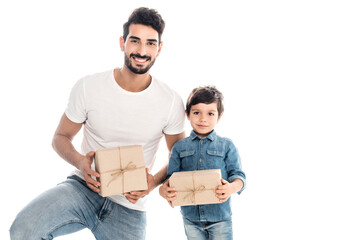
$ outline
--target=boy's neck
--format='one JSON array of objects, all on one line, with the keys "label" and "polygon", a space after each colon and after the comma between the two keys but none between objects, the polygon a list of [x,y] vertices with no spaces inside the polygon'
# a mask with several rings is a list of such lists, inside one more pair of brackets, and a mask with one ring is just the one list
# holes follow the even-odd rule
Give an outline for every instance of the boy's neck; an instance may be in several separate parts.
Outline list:
[{"label": "boy's neck", "polygon": [[203,139],[209,136],[214,130],[214,128],[212,131],[206,134],[200,134],[198,133],[194,130],[193,130],[196,135],[201,139]]}]

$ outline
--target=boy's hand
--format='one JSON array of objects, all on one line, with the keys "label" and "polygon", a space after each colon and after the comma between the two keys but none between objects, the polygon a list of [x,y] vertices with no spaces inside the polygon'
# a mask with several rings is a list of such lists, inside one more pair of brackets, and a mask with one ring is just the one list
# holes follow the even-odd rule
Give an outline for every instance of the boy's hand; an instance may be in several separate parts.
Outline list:
[{"label": "boy's hand", "polygon": [[134,204],[141,198],[142,198],[149,194],[156,186],[153,175],[149,174],[148,170],[150,169],[146,168],[147,180],[148,188],[147,190],[139,191],[134,191],[126,193],[124,193],[124,195],[127,199],[129,201]]},{"label": "boy's hand", "polygon": [[220,202],[226,202],[231,195],[232,194],[236,192],[240,191],[243,186],[243,182],[239,179],[235,179],[232,183],[230,183],[222,178],[221,181],[222,185],[219,185],[215,190],[216,196],[219,198]]},{"label": "boy's hand", "polygon": [[177,198],[177,193],[174,187],[170,187],[169,184],[169,180],[167,180],[159,189],[159,193],[162,197],[166,199],[171,207],[173,207],[171,202]]}]

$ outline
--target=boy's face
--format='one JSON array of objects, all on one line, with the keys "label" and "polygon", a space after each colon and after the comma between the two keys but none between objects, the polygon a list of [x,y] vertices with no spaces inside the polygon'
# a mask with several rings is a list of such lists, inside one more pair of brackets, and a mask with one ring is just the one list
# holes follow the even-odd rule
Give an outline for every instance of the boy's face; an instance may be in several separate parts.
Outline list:
[{"label": "boy's face", "polygon": [[159,54],[161,50],[162,44],[158,40],[158,32],[151,27],[139,24],[131,24],[129,27],[129,33],[126,39],[120,38],[120,45],[122,50],[125,54],[125,66],[129,68],[133,73],[139,74],[143,74],[149,71],[154,63],[156,58]]},{"label": "boy's face", "polygon": [[207,136],[214,128],[221,116],[218,115],[217,104],[215,101],[214,103],[208,104],[201,103],[194,105],[191,107],[189,115],[187,115],[187,117],[193,129],[198,136],[202,138]]}]

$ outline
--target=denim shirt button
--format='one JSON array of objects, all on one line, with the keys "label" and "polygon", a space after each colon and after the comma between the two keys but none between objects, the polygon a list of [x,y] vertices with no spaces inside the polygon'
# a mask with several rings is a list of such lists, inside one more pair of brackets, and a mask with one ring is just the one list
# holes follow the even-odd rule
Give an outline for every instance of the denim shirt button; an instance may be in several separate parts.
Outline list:
[{"label": "denim shirt button", "polygon": [[201,164],[202,160],[201,157],[199,161]]}]

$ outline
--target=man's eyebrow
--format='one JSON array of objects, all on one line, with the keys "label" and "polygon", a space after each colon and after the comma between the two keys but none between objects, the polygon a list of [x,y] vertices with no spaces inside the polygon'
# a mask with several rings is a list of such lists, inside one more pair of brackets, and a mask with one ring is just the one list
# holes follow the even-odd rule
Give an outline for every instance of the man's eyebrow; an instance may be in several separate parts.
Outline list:
[{"label": "man's eyebrow", "polygon": [[[130,39],[142,40],[138,37],[134,36],[129,36],[129,40]],[[147,41],[152,42],[158,42],[158,40],[156,39],[147,39]]]},{"label": "man's eyebrow", "polygon": [[138,37],[133,36],[129,36],[129,39],[133,39],[140,40],[140,38]]}]

